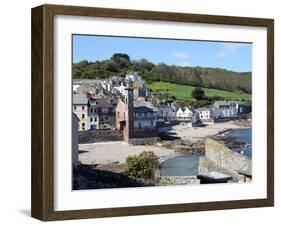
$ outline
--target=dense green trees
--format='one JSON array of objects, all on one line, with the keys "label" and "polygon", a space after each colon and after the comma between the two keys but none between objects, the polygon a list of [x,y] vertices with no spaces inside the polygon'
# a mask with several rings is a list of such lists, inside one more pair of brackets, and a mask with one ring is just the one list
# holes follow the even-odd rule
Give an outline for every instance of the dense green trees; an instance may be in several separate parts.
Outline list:
[{"label": "dense green trees", "polygon": [[203,100],[205,97],[205,93],[203,89],[199,87],[195,88],[192,92],[192,98],[196,99],[197,101],[199,100]]},{"label": "dense green trees", "polygon": [[186,85],[190,85],[209,88],[213,88],[231,91],[238,91],[251,93],[251,72],[247,72],[239,73],[219,68],[188,67],[184,67],[172,65],[167,65],[163,63],[156,65],[145,59],[137,60],[131,60],[127,54],[121,53],[115,53],[110,59],[101,61],[91,62],[84,60],[73,64],[73,78],[107,78],[113,75],[125,76],[130,71],[136,71],[140,72],[142,77],[147,81],[163,81]]}]

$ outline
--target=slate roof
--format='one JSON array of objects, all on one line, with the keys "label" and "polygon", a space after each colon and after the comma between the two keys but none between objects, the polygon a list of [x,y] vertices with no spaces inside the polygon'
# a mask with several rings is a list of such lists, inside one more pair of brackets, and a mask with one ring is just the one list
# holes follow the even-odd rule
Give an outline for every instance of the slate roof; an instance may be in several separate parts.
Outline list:
[{"label": "slate roof", "polygon": [[143,101],[137,100],[139,101],[134,101],[134,112],[157,112],[157,109],[153,106],[151,102],[147,101]]},{"label": "slate roof", "polygon": [[74,94],[73,97],[73,105],[86,105],[88,104],[88,100],[86,96],[87,95],[78,94]]},{"label": "slate roof", "polygon": [[196,111],[211,111],[213,109],[209,108],[200,108],[196,109]]},{"label": "slate roof", "polygon": [[107,99],[100,97],[102,98],[94,98],[90,99],[90,104],[94,102],[95,100],[96,102],[97,103],[93,106],[95,106],[99,108],[110,108],[114,106],[106,100]]},{"label": "slate roof", "polygon": [[245,104],[245,102],[239,101],[216,101],[215,100],[214,105],[223,105],[238,104]]}]

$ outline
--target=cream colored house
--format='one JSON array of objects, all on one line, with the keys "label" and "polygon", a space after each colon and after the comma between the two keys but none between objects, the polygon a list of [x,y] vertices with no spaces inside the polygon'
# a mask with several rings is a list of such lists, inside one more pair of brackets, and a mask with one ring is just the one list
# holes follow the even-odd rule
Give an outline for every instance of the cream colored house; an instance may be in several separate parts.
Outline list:
[{"label": "cream colored house", "polygon": [[199,118],[200,120],[204,121],[204,120],[208,121],[209,120],[213,120],[213,109],[209,108],[199,108],[195,110],[198,112]]},{"label": "cream colored house", "polygon": [[78,130],[81,131],[89,130],[90,128],[89,120],[88,115],[88,100],[85,94],[74,94],[73,97],[73,113],[78,117],[79,121],[79,125]]}]

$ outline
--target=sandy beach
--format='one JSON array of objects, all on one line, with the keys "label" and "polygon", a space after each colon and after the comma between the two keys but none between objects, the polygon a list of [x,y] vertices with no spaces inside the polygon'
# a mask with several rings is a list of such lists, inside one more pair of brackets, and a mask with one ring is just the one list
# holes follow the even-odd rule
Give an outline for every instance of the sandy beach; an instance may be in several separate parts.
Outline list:
[{"label": "sandy beach", "polygon": [[[167,148],[160,145],[129,145],[128,143],[121,141],[116,142],[97,143],[87,144],[79,144],[79,161],[84,164],[110,164],[114,163],[123,164],[128,156],[137,155],[144,151],[153,151],[155,155],[161,158],[171,155],[176,154],[176,150],[172,148]],[[172,130],[168,131],[175,134],[175,136],[179,137],[183,140],[187,140],[192,142],[196,142],[199,140],[203,140],[207,137],[213,136],[219,133],[221,133],[227,130],[245,128],[241,126],[235,125],[231,122],[225,122],[204,126],[206,127],[196,127],[190,128],[185,125],[177,125],[172,127]]]},{"label": "sandy beach", "polygon": [[127,156],[137,155],[144,151],[153,151],[155,155],[159,157],[163,157],[175,153],[174,150],[163,147],[159,147],[150,145],[137,145],[139,146],[130,145],[125,142],[112,142],[108,143],[104,143],[82,144],[79,145],[79,161],[84,164],[103,164],[118,163],[120,164],[125,163]]},{"label": "sandy beach", "polygon": [[230,122],[217,123],[209,125],[207,125],[203,127],[194,127],[190,128],[186,125],[179,125],[173,126],[171,131],[170,132],[174,133],[174,134],[184,140],[187,140],[193,142],[204,139],[207,137],[217,135],[215,134],[221,133],[227,130],[244,128],[244,127],[233,124],[233,122],[229,121]]}]

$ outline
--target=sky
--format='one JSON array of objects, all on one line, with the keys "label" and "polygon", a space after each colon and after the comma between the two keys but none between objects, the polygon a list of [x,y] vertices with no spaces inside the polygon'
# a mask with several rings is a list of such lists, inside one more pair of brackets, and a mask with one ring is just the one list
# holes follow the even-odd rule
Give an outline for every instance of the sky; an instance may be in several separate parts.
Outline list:
[{"label": "sky", "polygon": [[247,43],[217,42],[204,41],[163,39],[139,38],[116,37],[112,36],[79,35],[73,35],[73,62],[78,62],[82,60],[87,60],[91,62],[109,59],[115,53],[125,53],[129,55],[132,60],[139,60],[144,58],[155,64],[164,63],[168,65],[189,66],[195,66],[221,68],[233,71],[241,72],[252,71],[252,44]]}]

